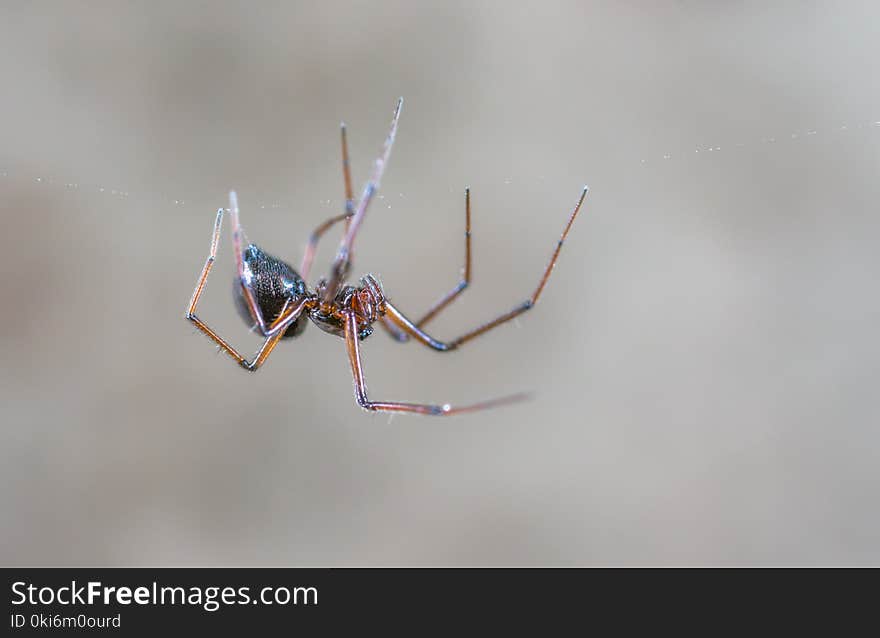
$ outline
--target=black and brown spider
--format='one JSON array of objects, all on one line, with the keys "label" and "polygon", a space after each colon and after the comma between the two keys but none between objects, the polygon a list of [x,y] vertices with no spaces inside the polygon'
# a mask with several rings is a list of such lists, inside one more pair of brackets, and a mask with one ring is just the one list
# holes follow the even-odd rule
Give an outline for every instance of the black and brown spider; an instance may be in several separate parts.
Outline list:
[{"label": "black and brown spider", "polygon": [[[581,207],[587,192],[584,188],[538,285],[531,297],[510,311],[450,341],[439,341],[425,332],[422,328],[463,291],[471,281],[470,200],[469,188],[465,192],[465,262],[462,280],[416,321],[411,320],[386,298],[377,279],[371,274],[364,275],[357,286],[344,284],[351,265],[353,243],[371,201],[377,191],[394,142],[403,98],[397,104],[381,156],[377,159],[372,177],[367,183],[356,208],[353,200],[345,124],[341,128],[343,171],[346,199],[345,212],[324,222],[310,236],[299,273],[286,263],[250,243],[244,244],[236,193],[231,191],[229,208],[233,229],[233,244],[238,276],[234,283],[234,294],[241,316],[265,337],[263,344],[252,360],[248,361],[194,313],[216,256],[224,209],[217,210],[209,255],[198,280],[185,316],[246,370],[255,371],[263,364],[281,339],[296,337],[306,328],[306,317],[324,331],[345,339],[355,385],[356,400],[361,407],[371,411],[406,412],[433,415],[449,415],[486,408],[523,398],[518,395],[466,406],[435,405],[371,401],[367,395],[359,342],[372,334],[374,322],[380,322],[397,341],[405,342],[411,338],[437,351],[450,351],[525,312],[535,305],[553,269],[565,239]],[[328,277],[318,281],[314,292],[308,288],[307,282],[319,240],[326,231],[339,221],[345,221],[345,231]]]}]

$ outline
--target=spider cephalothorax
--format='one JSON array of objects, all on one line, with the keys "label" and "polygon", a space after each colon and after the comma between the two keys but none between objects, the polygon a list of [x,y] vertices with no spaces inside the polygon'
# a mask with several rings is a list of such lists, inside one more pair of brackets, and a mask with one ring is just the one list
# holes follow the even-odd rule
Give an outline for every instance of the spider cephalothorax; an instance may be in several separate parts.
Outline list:
[{"label": "spider cephalothorax", "polygon": [[[358,340],[364,340],[373,333],[372,324],[385,315],[385,297],[380,285],[373,275],[369,274],[360,279],[360,286],[344,285],[338,290],[330,303],[320,303],[309,315],[311,320],[324,331],[341,337],[345,337],[345,318],[349,313],[356,317],[358,328]],[[328,282],[323,278],[316,287],[317,298],[322,299]]]},{"label": "spider cephalothorax", "polygon": [[[383,150],[356,206],[353,200],[345,126],[342,126],[343,171],[346,197],[345,212],[326,221],[315,229],[310,237],[299,273],[284,261],[243,240],[236,194],[231,191],[229,208],[233,229],[233,246],[237,267],[234,294],[237,306],[245,321],[264,337],[263,345],[250,362],[199,318],[195,311],[216,256],[224,209],[217,211],[209,256],[198,280],[185,317],[243,367],[253,372],[262,365],[280,340],[297,336],[304,331],[307,317],[323,331],[344,338],[355,383],[355,395],[359,406],[372,411],[404,412],[434,415],[446,415],[490,407],[523,398],[517,395],[457,408],[447,404],[439,405],[371,401],[367,395],[359,343],[373,333],[373,323],[379,322],[397,341],[405,342],[412,339],[439,352],[450,351],[531,309],[540,296],[587,193],[585,186],[538,285],[529,298],[509,311],[452,340],[441,341],[424,332],[423,327],[451,302],[469,285],[471,277],[471,213],[469,188],[465,192],[465,264],[461,281],[416,321],[411,320],[387,299],[377,279],[370,273],[360,278],[359,285],[346,284],[345,279],[350,269],[353,243],[371,201],[377,190],[395,138],[402,100],[397,105]],[[329,228],[344,220],[345,231],[328,276],[317,283],[314,291],[310,291],[307,284],[319,239]]]}]

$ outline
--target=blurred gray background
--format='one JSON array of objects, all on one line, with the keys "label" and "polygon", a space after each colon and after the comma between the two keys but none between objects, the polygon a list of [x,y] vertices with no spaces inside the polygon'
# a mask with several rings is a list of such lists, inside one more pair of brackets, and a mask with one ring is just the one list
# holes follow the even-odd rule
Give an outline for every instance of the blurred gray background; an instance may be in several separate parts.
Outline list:
[{"label": "blurred gray background", "polygon": [[[880,433],[878,407],[880,88],[877,71],[879,5],[874,2],[258,2],[6,2],[0,7],[0,206],[2,210],[0,502],[2,564],[201,565],[472,565],[877,564],[880,560]],[[415,316],[456,282],[462,265],[463,189],[473,192],[474,284],[432,327],[447,338],[520,302],[536,283],[583,183],[593,187],[539,306],[519,320],[449,355],[393,343],[379,331],[363,345],[368,382],[374,399],[465,403],[520,390],[535,392],[529,403],[449,420],[368,414],[356,407],[343,342],[310,326],[301,340],[284,342],[256,376],[241,371],[182,319],[208,248],[214,213],[236,187],[250,239],[297,265],[310,228],[343,207],[337,124],[348,122],[355,182],[361,186],[382,143],[394,102],[402,94],[406,101],[389,170],[357,244],[355,273],[376,272],[397,304]],[[230,295],[233,266],[228,227],[199,314],[248,354],[260,344],[236,315]],[[316,270],[325,271],[338,235],[320,253]]]}]

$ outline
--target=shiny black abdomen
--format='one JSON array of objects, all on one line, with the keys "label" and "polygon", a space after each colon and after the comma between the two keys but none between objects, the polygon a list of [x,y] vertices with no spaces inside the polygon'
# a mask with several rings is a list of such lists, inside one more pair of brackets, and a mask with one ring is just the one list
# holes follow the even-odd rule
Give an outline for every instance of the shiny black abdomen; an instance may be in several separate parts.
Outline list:
[{"label": "shiny black abdomen", "polygon": [[[244,277],[249,284],[266,324],[270,324],[280,313],[289,299],[294,300],[307,294],[307,287],[305,282],[293,268],[283,261],[263,251],[255,245],[249,244],[243,252]],[[256,318],[252,317],[239,282],[235,279],[233,293],[239,314],[250,326],[255,323]],[[282,338],[292,338],[302,333],[308,323],[304,313],[286,329]]]}]

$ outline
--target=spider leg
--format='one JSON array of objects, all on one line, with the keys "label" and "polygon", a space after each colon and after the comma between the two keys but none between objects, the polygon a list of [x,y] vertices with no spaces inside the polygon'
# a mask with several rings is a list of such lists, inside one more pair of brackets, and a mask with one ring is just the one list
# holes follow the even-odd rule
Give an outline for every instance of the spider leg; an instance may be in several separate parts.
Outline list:
[{"label": "spider leg", "polygon": [[299,274],[304,280],[308,280],[310,272],[314,259],[317,250],[317,246],[323,234],[338,222],[351,218],[348,213],[344,213],[328,219],[314,229],[309,238],[307,246],[304,253]]},{"label": "spider leg", "polygon": [[229,191],[229,207],[233,231],[233,248],[239,281],[243,292],[243,296],[251,314],[263,335],[267,334],[267,326],[249,283],[250,273],[245,271],[243,258],[244,240],[244,233],[240,225],[237,195],[235,191]]},{"label": "spider leg", "polygon": [[384,328],[391,338],[400,343],[405,343],[409,341],[409,335],[402,330],[397,328],[396,326],[387,316],[383,315],[380,319],[379,324]]},{"label": "spider leg", "polygon": [[244,361],[240,364],[249,371],[254,372],[259,369],[274,349],[283,335],[283,330],[274,335],[266,338],[260,349],[256,354],[251,362]]},{"label": "spider leg", "polygon": [[362,223],[369,205],[379,187],[384,170],[389,158],[396,134],[398,122],[403,100],[400,97],[393,115],[389,133],[386,138],[381,156],[376,161],[373,173],[370,180],[366,184],[357,207],[347,225],[346,232],[341,242],[334,260],[322,300],[325,304],[331,302],[350,267],[353,242]]},{"label": "spider leg", "polygon": [[462,277],[458,284],[449,292],[437,301],[415,324],[420,328],[430,321],[462,292],[467,288],[471,280],[471,221],[470,188],[465,188],[465,211],[466,215],[465,242],[465,263],[462,272]]},{"label": "spider leg", "polygon": [[[531,297],[512,310],[450,341],[441,341],[434,338],[420,328],[420,323],[410,320],[392,304],[386,301],[385,307],[386,313],[384,318],[395,327],[393,333],[398,331],[406,334],[423,344],[438,351],[450,351],[467,342],[510,320],[531,309],[537,302],[555,265],[564,242],[580,210],[588,190],[585,186],[565,227],[552,255],[551,259],[537,287]],[[454,289],[452,294],[446,296],[453,298],[457,294]],[[445,297],[440,303],[444,303]]]},{"label": "spider leg", "polygon": [[[465,263],[462,273],[462,278],[454,288],[432,305],[420,319],[414,323],[419,329],[431,320],[448,305],[462,292],[467,288],[471,280],[471,221],[470,188],[465,188],[465,197],[466,226],[465,231]],[[389,318],[383,317],[381,324],[395,340],[402,343],[409,340],[409,334],[397,328]]]},{"label": "spider leg", "polygon": [[377,402],[369,400],[367,393],[357,334],[357,318],[351,313],[346,316],[345,327],[345,334],[346,346],[354,380],[356,400],[361,407],[369,411],[394,412],[404,412],[428,415],[447,416],[486,409],[518,401],[524,400],[528,395],[519,394],[469,405],[454,407],[448,404],[439,405],[392,402]]},{"label": "spider leg", "polygon": [[[350,169],[350,164],[347,140],[347,128],[343,121],[340,126],[341,138],[342,164],[346,199],[345,206],[346,217],[350,217],[354,215],[354,207],[352,181]],[[347,232],[350,223],[346,223],[346,230]]]},{"label": "spider leg", "polygon": [[345,192],[345,213],[330,218],[318,226],[311,234],[304,254],[299,273],[303,279],[307,280],[313,263],[319,241],[323,234],[338,222],[346,220],[346,232],[349,225],[350,220],[354,213],[354,208],[351,175],[347,141],[346,126],[344,121],[341,125],[341,138],[342,162]]},{"label": "spider leg", "polygon": [[250,362],[195,314],[198,302],[203,292],[207,279],[215,260],[220,237],[224,209],[220,208],[217,212],[212,235],[211,246],[209,255],[198,279],[186,313],[185,318],[195,325],[199,330],[213,340],[217,345],[240,365],[253,372],[260,367],[275,347],[283,334],[285,328],[294,321],[305,304],[301,303],[292,309],[285,307],[271,327],[262,346]]}]

